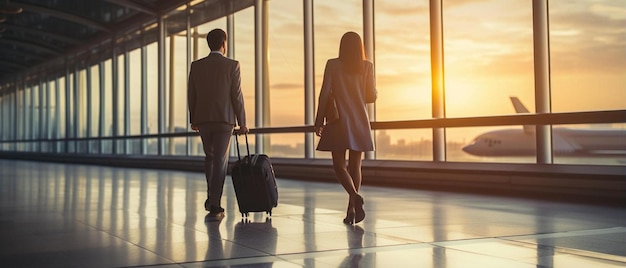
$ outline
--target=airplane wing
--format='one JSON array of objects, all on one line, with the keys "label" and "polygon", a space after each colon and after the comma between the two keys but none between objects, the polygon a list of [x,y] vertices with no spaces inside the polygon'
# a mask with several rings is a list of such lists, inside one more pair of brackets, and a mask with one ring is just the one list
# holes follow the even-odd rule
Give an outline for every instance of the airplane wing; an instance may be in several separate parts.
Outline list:
[{"label": "airplane wing", "polygon": [[557,154],[571,154],[581,150],[581,146],[573,141],[571,141],[562,136],[558,131],[554,131],[553,134],[553,141],[552,139],[554,153]]}]

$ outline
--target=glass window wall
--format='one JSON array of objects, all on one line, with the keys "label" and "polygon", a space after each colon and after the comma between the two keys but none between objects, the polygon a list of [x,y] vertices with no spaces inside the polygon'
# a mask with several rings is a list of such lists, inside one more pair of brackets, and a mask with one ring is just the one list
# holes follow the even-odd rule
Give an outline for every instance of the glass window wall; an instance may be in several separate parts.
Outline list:
[{"label": "glass window wall", "polygon": [[[41,78],[40,74],[32,74],[17,83],[17,92],[0,96],[2,128],[0,138],[20,140],[154,134],[159,134],[158,57],[155,29],[148,27],[130,34],[129,39],[144,38],[145,43],[137,49],[137,40],[121,40],[118,49],[132,48],[130,52],[116,56],[117,64],[108,59],[82,66],[86,59],[70,57],[66,64],[67,73],[58,77]],[[445,112],[447,118],[495,116],[534,112],[535,106],[532,3],[520,1],[443,1],[445,92]],[[626,31],[622,26],[626,4],[609,0],[587,1],[550,1],[550,72],[552,113],[626,109],[625,56],[618,36]],[[305,122],[303,1],[275,0],[266,2],[268,14],[268,39],[267,92],[269,101],[262,122],[257,122],[257,89],[266,85],[256,85],[256,46],[255,7],[235,12],[230,36],[234,38],[229,55],[240,62],[247,121],[250,128],[266,127],[302,126]],[[430,1],[379,0],[374,7],[374,58],[379,96],[376,106],[376,121],[395,121],[428,119],[432,117],[430,42]],[[175,32],[167,32],[165,61],[164,129],[166,133],[189,132],[187,97],[188,54],[194,61],[210,53],[205,37],[214,28],[228,29],[226,16],[191,27],[189,48],[186,29],[178,27],[187,23],[182,8],[167,16],[168,24]],[[447,162],[475,162],[534,163],[536,136],[523,126],[448,127],[445,136]],[[314,24],[315,110],[327,59],[338,57],[340,39],[346,31],[355,31],[363,37],[363,0],[340,1],[316,0],[313,4]],[[375,130],[377,159],[430,161],[433,157],[432,129],[427,128]],[[55,148],[41,142],[14,143],[19,150],[48,152],[101,153],[126,152],[123,145],[129,145],[127,152],[134,154],[158,154],[156,138],[134,138],[127,143],[107,140],[59,142]],[[582,124],[552,127],[554,163],[624,165],[623,157],[579,157],[583,144],[567,152],[562,146],[575,143],[563,137],[569,132],[599,134],[616,130],[623,135],[624,123],[610,125]],[[250,134],[251,150],[256,150],[255,143],[263,140],[263,151],[275,157],[304,158],[304,134],[265,134],[261,140]],[[483,142],[493,147],[515,137],[522,138],[530,153],[523,155],[491,155],[469,150],[472,145]],[[173,155],[204,155],[199,137],[166,138],[165,153]],[[317,158],[330,158],[330,153],[314,152]],[[509,133],[497,139],[488,135]],[[610,142],[618,149],[619,142]],[[142,87],[148,91],[142,96]],[[12,148],[3,144],[1,149]]]}]

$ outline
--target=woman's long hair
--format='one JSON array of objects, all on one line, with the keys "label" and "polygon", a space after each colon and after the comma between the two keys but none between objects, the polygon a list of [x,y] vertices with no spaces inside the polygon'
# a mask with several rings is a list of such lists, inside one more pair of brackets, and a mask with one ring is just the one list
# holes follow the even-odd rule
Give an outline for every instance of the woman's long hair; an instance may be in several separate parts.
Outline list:
[{"label": "woman's long hair", "polygon": [[363,66],[363,62],[366,58],[364,52],[363,44],[360,37],[357,33],[353,32],[347,32],[342,36],[340,44],[339,54],[339,58],[345,71],[352,74],[358,74],[362,73]]}]

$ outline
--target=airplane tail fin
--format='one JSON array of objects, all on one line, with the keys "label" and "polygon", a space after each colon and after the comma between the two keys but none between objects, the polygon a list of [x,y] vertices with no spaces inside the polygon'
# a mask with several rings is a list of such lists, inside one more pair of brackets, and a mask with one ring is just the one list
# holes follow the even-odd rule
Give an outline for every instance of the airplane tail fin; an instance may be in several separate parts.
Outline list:
[{"label": "airplane tail fin", "polygon": [[[529,113],[529,111],[517,97],[510,97],[512,103],[516,112],[517,113],[519,114],[524,113]],[[535,133],[535,126],[531,125],[524,125],[523,127],[524,131],[526,134],[530,134]]]},{"label": "airplane tail fin", "polygon": [[529,113],[529,111],[522,103],[517,97],[510,97],[511,100],[516,112],[519,113]]}]

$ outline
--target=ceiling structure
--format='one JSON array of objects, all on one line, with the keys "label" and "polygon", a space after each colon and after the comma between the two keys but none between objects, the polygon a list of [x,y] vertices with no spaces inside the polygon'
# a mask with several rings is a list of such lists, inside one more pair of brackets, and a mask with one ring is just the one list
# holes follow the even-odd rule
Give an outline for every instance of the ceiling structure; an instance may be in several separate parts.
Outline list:
[{"label": "ceiling structure", "polygon": [[[193,14],[190,19],[192,26],[221,17],[253,5],[254,1],[210,0],[203,1],[177,0],[0,0],[0,82],[16,80],[16,76],[53,62],[77,60],[81,53],[97,54],[97,60],[111,56],[111,40],[115,39],[116,46],[122,44],[126,50],[138,47],[142,44],[156,41],[158,27],[147,27],[155,24],[160,17],[166,18],[167,32],[185,31],[187,24],[187,14]],[[180,7],[188,3],[192,8],[188,10]],[[137,32],[141,32],[134,36],[129,32]],[[55,68],[42,67],[49,70]]]}]

